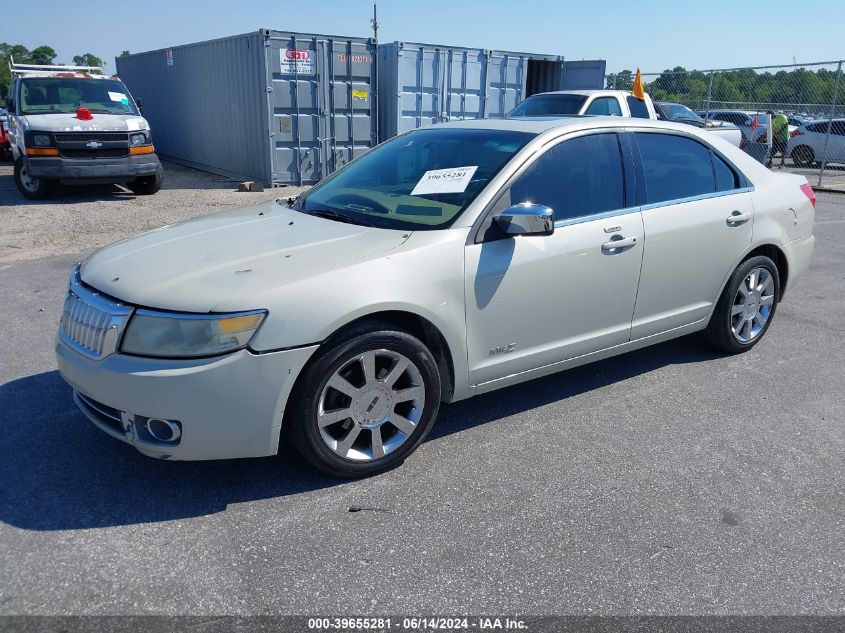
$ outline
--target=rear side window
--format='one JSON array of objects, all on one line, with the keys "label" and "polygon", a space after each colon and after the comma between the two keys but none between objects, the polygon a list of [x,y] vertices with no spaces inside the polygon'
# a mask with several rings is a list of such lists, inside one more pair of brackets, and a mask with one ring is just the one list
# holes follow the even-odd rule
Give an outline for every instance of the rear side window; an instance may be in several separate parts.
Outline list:
[{"label": "rear side window", "polygon": [[645,175],[647,194],[647,203],[651,204],[715,192],[716,188],[713,165],[709,148],[687,137],[657,133],[635,133]]},{"label": "rear side window", "polygon": [[635,97],[631,96],[627,96],[627,102],[633,118],[640,118],[649,119],[650,115],[647,107],[644,101],[641,101]]},{"label": "rear side window", "polygon": [[827,123],[819,123],[808,125],[807,124],[806,129],[812,132],[819,133],[826,133]]},{"label": "rear side window", "polygon": [[616,98],[612,97],[601,97],[594,100],[589,106],[585,113],[588,115],[604,115],[621,116],[622,114],[619,104]]},{"label": "rear side window", "polygon": [[739,188],[739,178],[737,172],[720,157],[713,152],[713,159],[715,171],[716,183],[716,191],[729,191]]},{"label": "rear side window", "polygon": [[534,162],[511,186],[496,206],[500,208],[526,202],[540,204],[553,208],[555,220],[562,220],[624,208],[624,182],[621,153],[618,137],[614,132],[579,137],[565,141],[551,148]]}]

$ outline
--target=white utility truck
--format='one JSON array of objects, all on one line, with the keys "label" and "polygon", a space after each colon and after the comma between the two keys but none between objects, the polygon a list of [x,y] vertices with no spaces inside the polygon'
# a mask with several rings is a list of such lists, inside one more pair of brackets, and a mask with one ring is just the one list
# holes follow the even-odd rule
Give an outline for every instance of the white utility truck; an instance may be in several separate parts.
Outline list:
[{"label": "white utility truck", "polygon": [[[651,98],[647,93],[641,101],[626,90],[566,90],[534,94],[517,105],[506,117],[511,118],[554,117],[580,115],[629,117],[656,120],[662,119]],[[742,146],[742,132],[735,125],[708,122],[699,126],[718,135],[737,147]]]}]

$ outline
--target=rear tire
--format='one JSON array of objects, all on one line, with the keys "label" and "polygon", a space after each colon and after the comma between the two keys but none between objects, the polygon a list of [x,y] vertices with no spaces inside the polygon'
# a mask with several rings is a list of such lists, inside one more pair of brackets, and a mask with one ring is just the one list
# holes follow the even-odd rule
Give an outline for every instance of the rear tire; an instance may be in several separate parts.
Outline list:
[{"label": "rear tire", "polygon": [[20,192],[25,198],[33,200],[40,200],[48,198],[52,193],[54,185],[53,181],[32,177],[28,172],[28,168],[22,158],[18,158],[15,162],[14,167],[14,180],[17,187]]},{"label": "rear tire", "polygon": [[344,331],[325,344],[303,371],[297,382],[285,420],[286,431],[301,455],[314,467],[330,475],[348,478],[374,475],[400,465],[422,442],[430,430],[438,413],[441,395],[441,382],[434,356],[420,340],[390,323],[381,321],[365,321]]},{"label": "rear tire", "polygon": [[813,149],[808,146],[801,145],[794,148],[791,153],[791,156],[796,166],[801,167],[812,167],[815,162],[815,157]]},{"label": "rear tire", "polygon": [[163,182],[163,170],[160,166],[155,175],[137,178],[126,186],[137,195],[152,195],[156,193],[161,189]]},{"label": "rear tire", "polygon": [[765,256],[756,256],[743,261],[730,277],[718,301],[704,334],[708,342],[715,347],[731,354],[741,353],[749,350],[761,340],[767,331],[776,311],[780,289],[780,281],[777,267],[771,259]]}]

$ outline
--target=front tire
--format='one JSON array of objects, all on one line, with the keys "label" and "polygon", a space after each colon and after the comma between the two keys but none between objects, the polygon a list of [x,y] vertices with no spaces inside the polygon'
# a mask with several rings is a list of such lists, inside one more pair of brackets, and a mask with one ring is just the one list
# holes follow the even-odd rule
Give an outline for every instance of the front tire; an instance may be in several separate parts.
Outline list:
[{"label": "front tire", "polygon": [[780,281],[777,267],[771,259],[765,256],[756,256],[743,261],[730,277],[715,308],[705,332],[706,337],[710,344],[724,351],[734,354],[747,351],[756,345],[765,334],[774,316],[780,294]]},{"label": "front tire", "polygon": [[29,174],[29,170],[23,158],[19,158],[15,161],[14,168],[14,180],[17,187],[20,192],[25,198],[33,200],[39,200],[48,198],[52,193],[54,183],[51,181],[34,177]]},{"label": "front tire", "polygon": [[325,473],[339,477],[359,477],[373,475],[398,466],[419,446],[430,430],[438,413],[441,396],[441,382],[434,356],[420,340],[390,323],[371,321],[356,325],[330,340],[306,368],[298,380],[285,423],[293,444],[309,463]]},{"label": "front tire", "polygon": [[152,195],[156,193],[161,189],[163,182],[163,169],[160,167],[154,175],[137,178],[133,181],[127,184],[127,187],[137,195]]}]

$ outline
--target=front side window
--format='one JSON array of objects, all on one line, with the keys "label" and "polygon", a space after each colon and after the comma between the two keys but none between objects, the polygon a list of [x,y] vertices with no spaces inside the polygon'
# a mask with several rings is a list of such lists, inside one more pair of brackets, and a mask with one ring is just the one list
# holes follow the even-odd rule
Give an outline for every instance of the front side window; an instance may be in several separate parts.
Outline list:
[{"label": "front side window", "polygon": [[555,220],[564,220],[624,208],[624,180],[621,153],[618,137],[614,132],[579,137],[562,142],[548,150],[514,181],[496,205],[497,210],[521,203],[532,203],[544,205],[553,209]]},{"label": "front side window", "polygon": [[298,198],[294,208],[305,213],[320,213],[342,220],[381,228],[419,230],[445,228],[468,206],[490,181],[535,135],[531,133],[491,129],[423,128],[395,138],[370,151],[357,160],[326,179]]},{"label": "front side window", "polygon": [[584,114],[591,115],[622,116],[621,109],[617,100],[613,97],[601,97],[594,100],[589,106]]},{"label": "front side window", "polygon": [[627,102],[633,118],[639,118],[650,119],[650,114],[645,101],[640,100],[633,96],[627,96]]},{"label": "front side window", "polygon": [[652,204],[715,192],[716,188],[713,166],[710,149],[692,139],[677,135],[637,132],[635,136],[645,176],[647,193],[647,203]]},{"label": "front side window", "polygon": [[75,112],[79,108],[88,108],[93,114],[139,114],[127,89],[120,81],[107,79],[93,79],[69,77],[35,77],[21,79],[20,96],[20,111],[22,115],[65,113]]},{"label": "front side window", "polygon": [[587,98],[583,95],[571,94],[538,94],[530,97],[518,104],[507,116],[509,118],[562,116],[579,114]]}]

